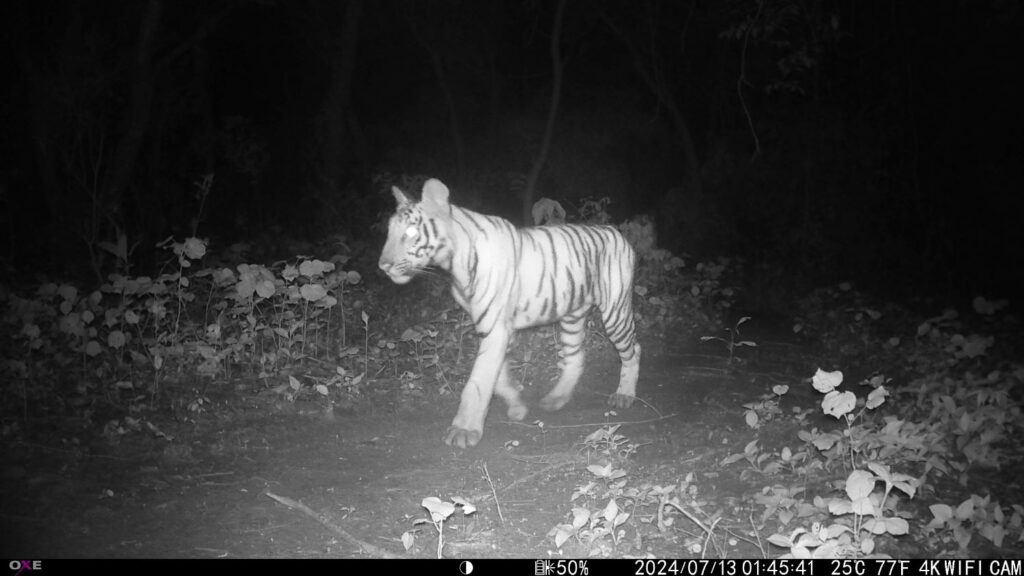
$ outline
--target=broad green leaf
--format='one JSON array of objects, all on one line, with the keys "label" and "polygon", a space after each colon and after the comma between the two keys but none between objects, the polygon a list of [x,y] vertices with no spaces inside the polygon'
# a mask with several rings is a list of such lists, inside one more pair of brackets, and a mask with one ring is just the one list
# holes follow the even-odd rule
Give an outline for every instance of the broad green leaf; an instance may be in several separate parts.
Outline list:
[{"label": "broad green leaf", "polygon": [[914,498],[916,492],[916,488],[917,480],[913,479],[912,481],[897,481],[893,482],[893,486],[903,492],[911,498]]},{"label": "broad green leaf", "polygon": [[832,524],[823,530],[824,537],[829,540],[838,538],[842,535],[853,531],[847,526],[840,524]]},{"label": "broad green leaf", "polygon": [[322,275],[325,271],[324,262],[317,260],[308,260],[301,263],[298,269],[300,274],[311,279],[316,276]]},{"label": "broad green leaf", "polygon": [[884,520],[873,518],[868,518],[862,526],[862,529],[866,530],[872,534],[879,535],[886,533],[887,527]]},{"label": "broad green leaf", "polygon": [[560,547],[570,538],[575,534],[575,530],[567,525],[559,525],[556,529],[554,536],[556,547]]},{"label": "broad green leaf", "polygon": [[205,256],[207,247],[206,242],[198,238],[193,237],[186,239],[184,245],[184,253],[189,259],[196,260],[200,259]]},{"label": "broad green leaf", "polygon": [[795,511],[784,509],[780,509],[778,512],[778,518],[780,522],[783,526],[788,526],[788,525],[795,515]]},{"label": "broad green leaf", "polygon": [[759,425],[759,418],[757,413],[752,410],[748,410],[745,414],[745,421],[749,428],[757,429]]},{"label": "broad green leaf", "polygon": [[888,391],[883,386],[879,386],[869,393],[866,403],[866,407],[869,409],[873,409],[879,406],[885,402],[885,398],[889,395]]},{"label": "broad green leaf", "polygon": [[574,507],[572,511],[574,518],[573,516],[572,526],[573,530],[577,530],[588,523],[591,515],[589,509],[578,507]]},{"label": "broad green leaf", "polygon": [[981,532],[982,536],[989,540],[996,546],[1001,547],[1006,534],[1005,528],[999,524],[986,524],[981,527]]},{"label": "broad green leaf", "polygon": [[852,512],[858,515],[863,516],[874,515],[876,512],[876,506],[870,498],[860,498],[852,502],[851,507]]},{"label": "broad green leaf", "polygon": [[868,462],[867,466],[878,478],[884,481],[890,481],[890,474],[889,467],[883,464],[876,462]]},{"label": "broad green leaf", "polygon": [[88,356],[93,357],[99,355],[102,351],[102,347],[100,343],[96,340],[91,340],[86,344],[85,351]]},{"label": "broad green leaf", "polygon": [[[796,559],[809,559],[813,557],[813,554],[811,550],[805,547],[801,546],[793,546],[790,550],[789,557]],[[787,557],[784,554],[783,558]]]},{"label": "broad green leaf", "polygon": [[821,404],[822,408],[825,413],[838,419],[852,411],[856,405],[856,396],[851,392],[847,391],[841,393],[833,390],[826,395]]},{"label": "broad green leaf", "polygon": [[275,294],[276,290],[273,282],[269,280],[262,280],[256,284],[255,289],[256,293],[263,298],[269,298]]},{"label": "broad green leaf", "polygon": [[852,504],[850,501],[836,498],[831,500],[828,505],[829,513],[835,516],[841,516],[852,512]]},{"label": "broad green leaf", "polygon": [[736,453],[726,457],[720,463],[721,466],[725,466],[736,462],[745,458],[745,454],[740,453]]},{"label": "broad green leaf", "polygon": [[472,506],[471,502],[463,497],[458,495],[451,497],[451,501],[456,504],[466,507],[467,506]]},{"label": "broad green leaf", "polygon": [[319,300],[326,296],[327,294],[326,288],[322,285],[318,283],[310,284],[303,285],[300,289],[300,293],[304,300],[314,302]]},{"label": "broad green leaf", "polygon": [[122,331],[118,330],[114,330],[109,333],[107,340],[108,346],[115,349],[119,349],[123,347],[126,343],[126,336]]},{"label": "broad green leaf", "polygon": [[445,521],[455,510],[455,505],[447,501],[443,501],[436,497],[428,497],[423,499],[421,505],[429,511],[432,519],[435,523]]},{"label": "broad green leaf", "polygon": [[957,524],[953,529],[954,538],[961,549],[966,549],[968,546],[972,537],[972,532],[961,525]]},{"label": "broad green leaf", "polygon": [[57,290],[57,292],[62,298],[65,301],[73,303],[77,301],[78,296],[78,292],[77,288],[71,285],[67,284],[61,284]]},{"label": "broad green leaf", "polygon": [[612,522],[618,514],[619,509],[616,500],[613,498],[611,498],[603,511],[602,515],[607,522]]},{"label": "broad green leaf", "polygon": [[892,535],[900,535],[907,534],[909,529],[909,524],[905,519],[897,517],[889,517],[884,520],[887,528],[887,532]]},{"label": "broad green leaf", "polygon": [[872,491],[877,480],[875,476],[869,472],[862,470],[854,470],[848,477],[846,481],[845,488],[846,493],[852,502],[859,499],[866,498]]},{"label": "broad green leaf", "polygon": [[294,281],[300,274],[298,268],[293,265],[287,264],[281,272],[281,277],[290,282]]},{"label": "broad green leaf", "polygon": [[812,444],[818,449],[824,451],[829,449],[841,438],[837,434],[827,433],[826,434],[822,434],[814,438]]},{"label": "broad green leaf", "polygon": [[968,520],[972,518],[974,514],[974,500],[969,498],[962,502],[957,508],[955,512],[955,516],[959,521]]},{"label": "broad green leaf", "polygon": [[812,379],[812,386],[818,391],[822,393],[828,393],[832,391],[842,383],[843,379],[842,371],[826,372],[818,368]]},{"label": "broad green leaf", "polygon": [[840,557],[840,550],[837,542],[832,541],[828,541],[814,550],[812,557],[816,559],[834,559]]},{"label": "broad green leaf", "polygon": [[930,323],[926,321],[917,327],[917,337],[921,337],[927,334],[931,331],[932,327]]}]

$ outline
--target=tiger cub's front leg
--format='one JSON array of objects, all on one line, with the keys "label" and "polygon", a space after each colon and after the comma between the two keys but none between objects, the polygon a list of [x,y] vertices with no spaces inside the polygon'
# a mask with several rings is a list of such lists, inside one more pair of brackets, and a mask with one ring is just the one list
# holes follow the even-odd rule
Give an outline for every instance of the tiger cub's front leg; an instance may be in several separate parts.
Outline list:
[{"label": "tiger cub's front leg", "polygon": [[446,444],[463,448],[476,445],[482,437],[483,426],[491,399],[495,390],[508,403],[508,417],[515,420],[520,420],[526,415],[526,408],[519,399],[519,393],[509,382],[506,360],[506,353],[512,331],[505,327],[496,327],[482,339],[470,376],[462,392],[459,408],[445,439]]}]

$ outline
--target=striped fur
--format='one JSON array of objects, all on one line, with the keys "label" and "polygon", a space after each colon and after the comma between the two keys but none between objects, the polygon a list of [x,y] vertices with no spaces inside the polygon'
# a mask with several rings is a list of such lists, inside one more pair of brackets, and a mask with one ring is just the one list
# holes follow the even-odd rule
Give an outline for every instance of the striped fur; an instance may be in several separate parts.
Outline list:
[{"label": "striped fur", "polygon": [[622,360],[619,386],[608,402],[619,408],[629,407],[634,401],[640,361],[640,345],[636,342],[632,303],[635,251],[615,228],[608,226],[562,225],[519,229],[503,218],[483,215],[450,204],[448,187],[433,178],[424,184],[422,201],[415,203],[396,187],[392,189],[398,206],[389,223],[388,236],[379,261],[380,268],[397,284],[404,284],[428,266],[448,270],[452,279],[452,294],[461,307],[469,313],[482,339],[472,372],[462,392],[460,406],[444,442],[463,448],[479,443],[491,397],[496,392],[507,403],[509,419],[520,420],[528,413],[516,389],[509,381],[506,352],[514,330],[556,322],[560,324],[559,347],[560,378],[550,393],[541,400],[542,409],[558,410],[568,402],[582,372],[587,313],[597,305],[607,334]]}]

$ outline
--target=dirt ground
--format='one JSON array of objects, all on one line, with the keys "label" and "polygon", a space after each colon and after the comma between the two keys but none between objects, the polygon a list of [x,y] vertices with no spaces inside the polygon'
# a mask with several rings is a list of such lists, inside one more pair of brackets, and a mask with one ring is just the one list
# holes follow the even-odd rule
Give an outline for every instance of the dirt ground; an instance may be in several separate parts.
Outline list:
[{"label": "dirt ground", "polygon": [[[705,514],[721,513],[720,531],[728,529],[753,539],[748,519],[764,510],[743,498],[772,480],[740,481],[740,464],[722,469],[718,463],[759,435],[743,423],[742,405],[758,398],[775,384],[790,384],[792,402],[810,406],[817,400],[802,380],[815,369],[792,345],[763,342],[746,366],[730,367],[711,345],[645,355],[636,404],[610,415],[604,400],[615,387],[619,364],[611,349],[589,352],[587,367],[574,400],[557,413],[542,413],[536,405],[545,387],[529,385],[523,395],[532,409],[524,423],[505,422],[503,405],[495,398],[480,445],[462,451],[443,445],[442,438],[458,404],[455,394],[401,403],[372,403],[367,414],[339,408],[328,410],[313,396],[294,402],[239,386],[219,398],[193,423],[161,422],[158,429],[173,437],[171,441],[147,430],[106,437],[71,421],[26,430],[21,440],[3,445],[1,555],[12,558],[107,557],[219,558],[224,557],[435,557],[437,534],[430,524],[413,525],[428,514],[419,504],[427,496],[467,498],[479,508],[471,517],[456,513],[445,525],[445,557],[581,557],[591,551],[571,539],[559,550],[548,532],[571,518],[572,492],[592,478],[586,467],[595,461],[581,441],[607,422],[623,422],[619,432],[638,448],[620,463],[630,484],[678,482],[690,472]],[[633,510],[639,517],[625,525],[627,536],[601,554],[614,557],[697,557],[687,545],[702,534],[681,515],[670,530],[661,532],[650,522],[651,511]],[[757,557],[762,553],[743,539],[723,538],[718,553],[734,557]],[[406,552],[400,537],[411,530],[415,544]],[[281,502],[301,502],[308,511]]]}]

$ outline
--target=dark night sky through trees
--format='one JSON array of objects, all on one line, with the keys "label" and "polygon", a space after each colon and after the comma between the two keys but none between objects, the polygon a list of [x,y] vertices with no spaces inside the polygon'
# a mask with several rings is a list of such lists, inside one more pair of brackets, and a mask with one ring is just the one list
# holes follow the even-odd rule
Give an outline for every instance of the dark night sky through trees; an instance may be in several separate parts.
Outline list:
[{"label": "dark night sky through trees", "polygon": [[[134,256],[141,272],[162,257],[152,246],[169,235],[188,236],[198,207],[192,183],[211,171],[217,176],[198,233],[217,244],[289,237],[315,241],[340,233],[364,244],[372,261],[384,239],[373,226],[392,205],[387,187],[405,177],[439,177],[451,186],[456,203],[520,221],[519,186],[539,151],[553,83],[549,44],[556,1],[404,1],[140,0],[136,1],[14,1],[4,5],[4,131],[0,180],[3,276],[41,273],[52,278],[91,278],[87,245],[114,237],[119,228],[140,245]],[[642,212],[654,216],[662,246],[701,258],[730,253],[809,285],[846,281],[896,295],[1013,297],[1022,288],[1020,249],[1024,246],[1019,45],[1024,7],[1017,1],[882,2],[765,0],[627,2],[568,0],[560,41],[565,73],[551,149],[539,179],[539,193],[575,207],[587,196],[612,198],[609,210],[618,221]],[[693,163],[688,164],[684,129],[692,142]]]}]

